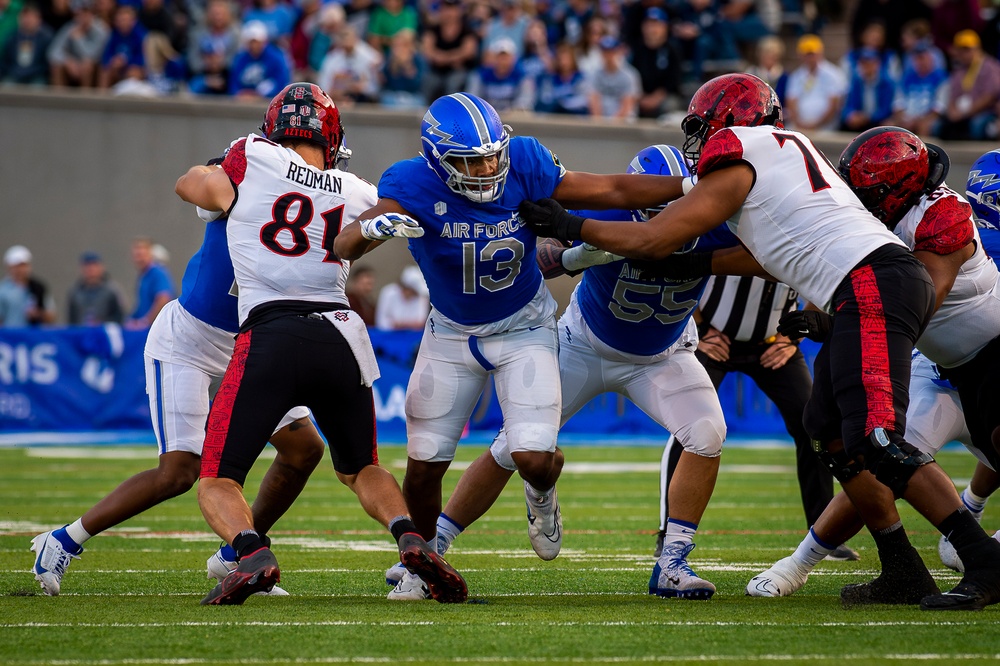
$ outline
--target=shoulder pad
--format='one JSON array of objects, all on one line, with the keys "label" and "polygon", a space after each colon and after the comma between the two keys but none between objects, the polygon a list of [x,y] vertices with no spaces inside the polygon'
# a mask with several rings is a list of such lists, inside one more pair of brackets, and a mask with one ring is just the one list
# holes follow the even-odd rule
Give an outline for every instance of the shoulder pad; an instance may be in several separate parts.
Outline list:
[{"label": "shoulder pad", "polygon": [[727,128],[719,131],[712,136],[702,148],[698,163],[698,177],[700,178],[712,171],[739,161],[743,160],[743,144],[733,131]]},{"label": "shoulder pad", "polygon": [[943,193],[941,197],[933,201],[925,211],[916,229],[914,237],[914,250],[931,252],[940,255],[948,255],[961,249],[974,240],[974,226],[971,206],[949,191],[938,189],[934,194]]},{"label": "shoulder pad", "polygon": [[246,152],[246,139],[241,139],[234,143],[230,148],[222,165],[223,169],[232,182],[237,186],[241,183],[245,176],[247,163]]}]

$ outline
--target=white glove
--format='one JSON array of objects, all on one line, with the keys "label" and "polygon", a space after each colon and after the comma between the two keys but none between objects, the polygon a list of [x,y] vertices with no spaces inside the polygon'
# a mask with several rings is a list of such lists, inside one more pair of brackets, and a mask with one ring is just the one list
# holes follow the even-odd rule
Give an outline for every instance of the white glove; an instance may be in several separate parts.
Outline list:
[{"label": "white glove", "polygon": [[206,223],[216,220],[223,216],[224,211],[213,211],[207,210],[199,206],[196,206],[196,211],[199,218]]},{"label": "white glove", "polygon": [[684,195],[690,192],[691,190],[697,182],[697,174],[687,177],[682,180],[682,191]]},{"label": "white glove", "polygon": [[396,236],[411,238],[424,236],[424,231],[416,220],[408,216],[392,212],[388,212],[373,218],[360,221],[361,232],[364,238],[374,241],[384,241]]},{"label": "white glove", "polygon": [[564,268],[568,271],[579,271],[592,266],[601,265],[622,259],[622,257],[600,249],[587,243],[583,243],[575,246],[563,252],[561,256],[561,261]]}]

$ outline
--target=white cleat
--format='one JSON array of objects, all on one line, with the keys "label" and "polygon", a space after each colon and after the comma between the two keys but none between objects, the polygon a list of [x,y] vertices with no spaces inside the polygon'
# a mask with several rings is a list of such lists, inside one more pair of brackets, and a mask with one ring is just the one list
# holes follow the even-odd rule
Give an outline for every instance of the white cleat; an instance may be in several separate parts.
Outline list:
[{"label": "white cleat", "polygon": [[[209,557],[206,563],[208,580],[215,579],[220,582],[239,566],[236,561],[227,560],[222,555],[221,548]],[[284,596],[290,596],[287,591],[275,585],[270,591],[260,591],[253,594],[255,595]]]},{"label": "white cleat", "polygon": [[403,566],[401,562],[397,562],[386,570],[385,575],[385,580],[387,585],[395,587],[407,572],[407,569]]},{"label": "white cleat", "polygon": [[50,531],[36,536],[32,540],[30,549],[37,554],[32,569],[35,578],[47,596],[56,596],[60,593],[61,580],[73,559],[78,559],[84,549],[80,547],[78,551],[74,553],[67,551],[61,542]]},{"label": "white cleat", "polygon": [[793,560],[792,555],[780,560],[763,572],[752,578],[746,586],[746,595],[756,597],[777,597],[790,596],[803,587],[808,579],[809,572],[804,572],[800,566]]},{"label": "white cleat", "polygon": [[526,480],[524,484],[528,523],[528,534],[532,547],[541,560],[549,561],[557,557],[561,549],[562,533],[562,523],[561,514],[555,487],[546,495],[539,496]]},{"label": "white cleat", "polygon": [[387,599],[399,601],[417,601],[428,600],[432,599],[429,589],[422,579],[404,569],[403,575],[399,580],[395,587],[387,594]]},{"label": "white cleat", "polygon": [[648,587],[648,594],[664,597],[697,600],[708,600],[715,594],[716,588],[714,584],[699,577],[691,568],[686,558],[695,547],[694,543],[685,545],[681,542],[671,542],[664,545],[661,555],[653,569]]}]

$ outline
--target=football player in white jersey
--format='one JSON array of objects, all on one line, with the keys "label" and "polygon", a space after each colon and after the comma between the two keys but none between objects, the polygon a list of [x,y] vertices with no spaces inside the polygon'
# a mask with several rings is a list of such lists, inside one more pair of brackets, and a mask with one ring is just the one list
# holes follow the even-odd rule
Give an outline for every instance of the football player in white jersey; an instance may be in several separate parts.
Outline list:
[{"label": "football player in white jersey", "polygon": [[[181,297],[165,305],[150,328],[145,347],[146,386],[159,453],[159,465],[126,480],[73,523],[35,537],[31,543],[36,556],[32,571],[47,595],[58,595],[67,566],[83,552],[83,543],[118,524],[192,488],[199,475],[208,411],[233,351],[233,337],[238,329],[237,300],[232,294],[233,270],[226,243],[226,218],[200,210],[207,221],[203,243],[186,267]],[[284,416],[270,440],[278,454],[263,480],[252,510],[254,527],[263,535],[281,517],[299,494],[309,476],[322,458],[325,445],[308,417],[308,409],[296,406]],[[209,578],[223,579],[237,565],[228,545],[211,556],[207,562]],[[276,586],[271,594],[286,594]]]},{"label": "football player in white jersey", "polygon": [[[489,377],[493,375],[512,457],[524,482],[529,514],[529,537],[537,551],[540,540],[562,538],[555,484],[562,466],[555,447],[561,409],[555,305],[536,263],[536,235],[521,224],[516,211],[521,200],[552,196],[569,205],[590,208],[645,208],[662,203],[664,177],[652,175],[604,175],[567,171],[555,155],[532,137],[512,136],[494,109],[482,99],[466,93],[457,93],[434,100],[421,122],[422,155],[393,164],[379,179],[379,204],[363,214],[359,224],[345,228],[335,241],[337,255],[353,260],[395,236],[408,237],[410,250],[427,281],[432,308],[407,389],[406,406],[408,464],[402,491],[423,537],[433,541],[441,505],[441,481],[451,462],[460,436]],[[417,582],[404,577],[397,587],[408,586],[420,592]]]},{"label": "football player in white jersey", "polygon": [[[927,610],[978,608],[1000,601],[1000,545],[986,534],[964,506],[949,477],[931,457],[904,440],[911,350],[947,292],[894,234],[868,212],[838,173],[805,135],[783,129],[776,93],[764,82],[748,74],[728,74],[707,82],[695,93],[682,126],[686,135],[685,149],[696,165],[697,183],[677,177],[671,199],[680,199],[646,224],[597,221],[570,215],[553,201],[525,202],[520,209],[522,219],[540,235],[584,241],[616,254],[651,259],[665,258],[685,243],[741,213],[733,228],[748,254],[759,263],[763,272],[791,286],[832,317],[830,331],[816,359],[814,388],[803,422],[833,461],[843,485],[880,546],[905,538],[892,495],[903,497],[954,544],[967,569],[963,580],[948,594],[936,594],[930,585],[919,587],[908,601],[918,601]],[[848,603],[875,602],[884,590],[880,585],[865,584],[844,589]],[[872,473],[879,484],[857,481]]]},{"label": "football player in white jersey", "polygon": [[365,511],[388,528],[398,543],[401,562],[426,582],[434,599],[443,602],[463,602],[468,594],[464,579],[417,534],[398,485],[390,473],[378,465],[372,385],[379,372],[364,323],[349,307],[344,287],[350,266],[333,252],[333,238],[376,202],[375,186],[334,166],[343,132],[337,107],[317,85],[302,82],[290,84],[270,101],[262,126],[263,137],[250,136],[234,143],[220,168],[194,166],[176,182],[179,197],[202,208],[228,212],[227,238],[237,284],[240,331],[231,360],[210,413],[202,460],[198,500],[208,523],[240,556],[239,566],[202,600],[202,604],[240,604],[255,591],[271,589],[281,578],[276,558],[254,529],[242,489],[247,473],[265,445],[270,430],[291,405],[307,405],[327,437],[337,477],[356,493]]},{"label": "football player in white jersey", "polygon": [[[994,470],[1000,465],[1000,455],[989,437],[1000,423],[994,380],[1000,359],[994,348],[1000,348],[1000,273],[985,251],[968,202],[943,184],[948,160],[939,147],[924,144],[915,134],[897,127],[879,127],[861,134],[845,149],[838,166],[844,178],[873,214],[903,240],[927,267],[943,300],[915,346],[921,352],[913,357],[906,439],[927,455],[933,455],[946,443],[958,439],[985,465]],[[861,528],[860,517],[841,492],[816,523],[794,553],[752,579],[746,588],[750,596],[787,596],[801,587],[817,561],[825,555],[830,543]],[[909,541],[900,539],[878,543],[883,573],[870,586],[879,589],[877,599],[904,602],[910,598],[903,592],[915,577],[930,581],[930,574]],[[962,502],[971,514],[978,503],[963,496]],[[873,483],[864,476],[857,483]]]}]

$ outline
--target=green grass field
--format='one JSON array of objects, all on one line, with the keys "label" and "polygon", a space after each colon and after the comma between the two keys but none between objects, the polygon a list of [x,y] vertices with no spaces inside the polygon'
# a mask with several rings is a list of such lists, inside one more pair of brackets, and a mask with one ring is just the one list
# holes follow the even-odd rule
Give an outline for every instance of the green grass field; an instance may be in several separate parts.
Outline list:
[{"label": "green grass field", "polygon": [[[1000,657],[1000,605],[982,611],[935,614],[908,607],[841,608],[839,587],[874,576],[878,561],[871,538],[863,534],[851,542],[862,554],[861,562],[822,562],[804,589],[788,599],[753,599],[743,595],[747,580],[795,547],[805,528],[789,449],[728,448],[714,498],[702,523],[691,565],[720,590],[710,602],[666,600],[646,595],[657,521],[658,449],[647,447],[569,448],[560,493],[565,530],[562,554],[552,562],[538,561],[528,545],[521,484],[511,483],[495,509],[458,539],[448,558],[466,576],[475,604],[449,606],[428,602],[387,602],[383,571],[396,560],[391,537],[364,515],[353,496],[339,484],[325,461],[292,511],[270,532],[289,597],[252,597],[243,607],[202,607],[197,603],[210,587],[203,564],[219,543],[203,523],[193,491],[92,540],[64,578],[61,597],[44,597],[30,573],[29,538],[75,518],[127,476],[152,465],[152,448],[0,449],[0,664],[116,665],[121,664],[502,663],[506,664],[684,662],[728,663],[777,661],[839,664],[913,661],[995,663]],[[936,558],[937,534],[908,507],[903,507],[904,525],[942,587],[949,588],[959,579]],[[961,451],[946,451],[939,460],[963,485],[971,473],[974,460]],[[400,447],[382,447],[381,458],[400,480],[406,451]],[[986,509],[985,526],[1000,528],[1000,501]],[[480,453],[480,447],[463,446],[457,460],[467,462]],[[608,463],[630,463],[624,471],[599,472]],[[265,466],[262,459],[247,486],[254,489]],[[453,468],[445,481],[449,492],[460,472]]]}]

